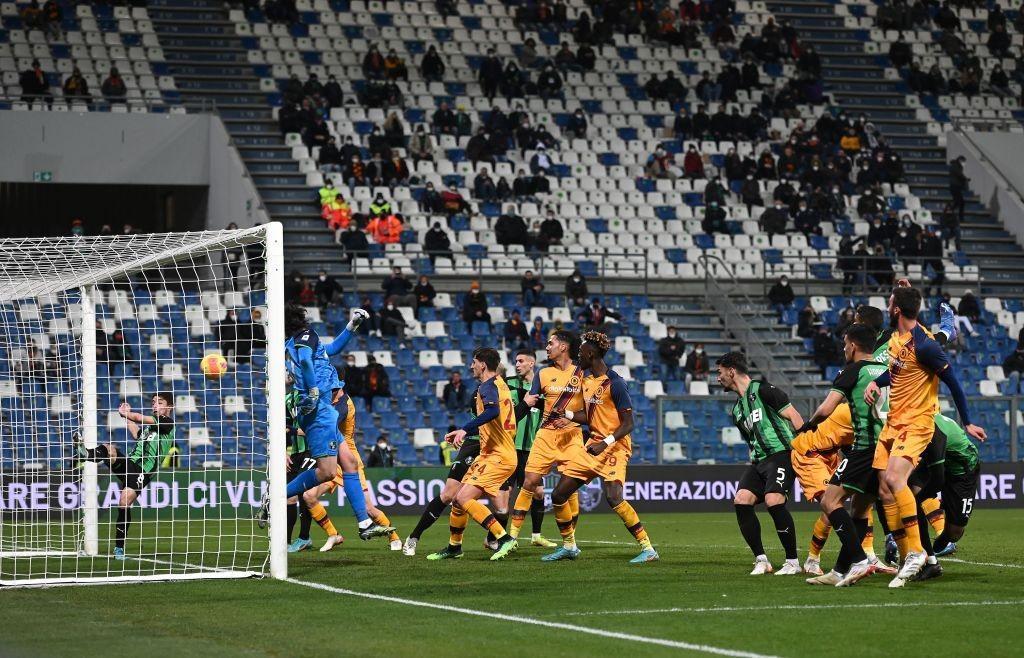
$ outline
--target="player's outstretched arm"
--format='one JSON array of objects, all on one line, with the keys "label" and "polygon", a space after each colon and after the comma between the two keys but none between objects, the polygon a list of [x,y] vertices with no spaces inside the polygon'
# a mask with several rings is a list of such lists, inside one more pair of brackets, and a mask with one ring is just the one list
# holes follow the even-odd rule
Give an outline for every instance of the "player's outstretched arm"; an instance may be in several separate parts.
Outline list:
[{"label": "player's outstretched arm", "polygon": [[119,405],[118,411],[119,415],[126,419],[128,429],[133,438],[137,438],[141,424],[154,424],[157,422],[155,418],[136,412],[131,411],[130,405],[125,401]]},{"label": "player's outstretched arm", "polygon": [[815,428],[819,424],[829,417],[844,400],[845,396],[837,390],[831,390],[824,400],[819,406],[808,420],[799,430],[800,432]]},{"label": "player's outstretched arm", "polygon": [[355,308],[352,312],[350,319],[345,328],[332,342],[325,346],[325,350],[328,356],[334,356],[340,353],[345,347],[351,338],[354,332],[369,315],[368,312],[360,308]]}]

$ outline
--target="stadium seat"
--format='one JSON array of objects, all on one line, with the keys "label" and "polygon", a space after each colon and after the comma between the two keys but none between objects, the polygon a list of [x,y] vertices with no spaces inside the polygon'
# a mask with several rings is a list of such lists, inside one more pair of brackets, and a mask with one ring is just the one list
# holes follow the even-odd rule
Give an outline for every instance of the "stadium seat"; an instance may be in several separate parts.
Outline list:
[{"label": "stadium seat", "polygon": [[682,461],[686,458],[680,443],[671,442],[673,443],[664,443],[662,447],[662,459],[666,462],[675,462]]}]

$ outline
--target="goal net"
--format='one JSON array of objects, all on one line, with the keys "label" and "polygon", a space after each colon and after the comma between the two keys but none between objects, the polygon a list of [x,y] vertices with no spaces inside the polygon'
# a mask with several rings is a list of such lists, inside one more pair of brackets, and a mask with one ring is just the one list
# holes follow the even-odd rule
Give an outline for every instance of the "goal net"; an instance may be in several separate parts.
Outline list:
[{"label": "goal net", "polygon": [[188,233],[0,240],[0,585],[15,586],[253,576],[285,573],[284,509],[274,510],[269,534],[252,520],[266,486],[279,506],[284,507],[284,367],[282,350],[266,347],[283,345],[283,292],[281,226],[274,223],[252,229]]}]

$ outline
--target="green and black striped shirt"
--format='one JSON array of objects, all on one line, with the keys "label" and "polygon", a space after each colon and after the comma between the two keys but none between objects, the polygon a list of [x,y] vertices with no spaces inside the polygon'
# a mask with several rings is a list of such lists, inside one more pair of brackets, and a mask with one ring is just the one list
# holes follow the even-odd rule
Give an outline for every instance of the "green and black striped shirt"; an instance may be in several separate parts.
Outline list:
[{"label": "green and black striped shirt", "polygon": [[795,432],[788,420],[780,414],[791,405],[787,394],[764,380],[751,381],[745,394],[738,399],[732,410],[733,421],[747,444],[750,452],[750,459],[754,462],[760,462],[777,453],[789,450]]}]

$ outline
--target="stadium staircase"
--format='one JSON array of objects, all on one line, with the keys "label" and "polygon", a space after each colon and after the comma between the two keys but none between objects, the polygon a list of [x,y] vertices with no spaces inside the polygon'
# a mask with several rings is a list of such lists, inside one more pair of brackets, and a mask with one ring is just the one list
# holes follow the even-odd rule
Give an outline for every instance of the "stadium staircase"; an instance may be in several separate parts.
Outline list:
[{"label": "stadium staircase", "polygon": [[[870,54],[864,51],[870,37],[868,29],[848,27],[844,16],[836,12],[837,3],[815,0],[782,0],[767,2],[768,7],[779,20],[787,21],[798,31],[801,41],[812,44],[821,56],[826,87],[841,108],[854,117],[863,113],[882,133],[903,159],[908,183],[912,191],[936,219],[951,198],[948,188],[948,164],[942,126],[934,123],[929,127],[930,115],[902,80],[888,78],[884,67],[889,66],[886,43],[878,48],[884,54]],[[969,262],[978,264],[983,281],[982,296],[1024,297],[1024,251],[976,196],[968,199],[962,231],[963,252],[954,259],[960,266]],[[863,15],[863,8],[848,4],[845,9],[854,16]]]},{"label": "stadium staircase", "polygon": [[[285,141],[274,118],[266,89],[261,89],[260,78],[269,74],[248,62],[249,49],[241,36],[237,36],[224,3],[217,0],[154,0],[149,3],[154,28],[164,48],[170,74],[175,76],[184,102],[208,101],[214,103],[272,218],[285,224],[286,247],[294,247],[289,231],[304,221],[312,220],[318,229],[323,226],[317,205],[305,185],[306,180]],[[320,253],[310,254],[314,259],[325,260],[332,255]]]}]

